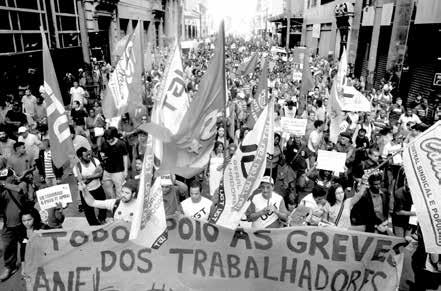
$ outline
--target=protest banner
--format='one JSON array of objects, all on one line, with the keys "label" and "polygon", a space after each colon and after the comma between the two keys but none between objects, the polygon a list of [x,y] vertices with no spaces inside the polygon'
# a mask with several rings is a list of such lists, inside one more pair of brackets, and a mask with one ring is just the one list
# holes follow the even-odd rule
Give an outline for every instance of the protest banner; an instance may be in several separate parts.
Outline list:
[{"label": "protest banner", "polygon": [[62,184],[46,188],[36,191],[36,194],[40,209],[45,210],[55,207],[57,203],[62,203],[60,204],[65,205],[72,202],[72,197],[70,189],[69,184]]},{"label": "protest banner", "polygon": [[297,136],[304,136],[306,131],[307,119],[299,119],[287,117],[281,117],[281,119],[282,131],[286,132],[290,134],[293,134]]},{"label": "protest banner", "polygon": [[369,100],[360,92],[352,86],[343,86],[342,89],[341,94],[342,106],[342,110],[346,111],[357,112],[370,112],[371,110],[371,104]]},{"label": "protest banner", "polygon": [[345,172],[346,153],[342,153],[334,151],[332,151],[318,150],[317,165],[317,169],[327,170],[329,171],[341,173]]},{"label": "protest banner", "polygon": [[274,152],[273,131],[274,133],[274,100],[271,100],[259,117],[254,128],[245,136],[243,141],[225,168],[222,185],[219,190],[218,201],[210,222],[227,227],[232,229],[236,229],[247,209],[250,203],[249,198],[255,190],[259,187],[261,178],[263,177],[266,166],[267,157]]},{"label": "protest banner", "polygon": [[441,179],[441,121],[439,121],[423,133],[418,136],[407,146],[403,152],[403,163],[408,183],[418,219],[422,232],[426,251],[430,253],[441,253],[441,195],[440,191]]},{"label": "protest banner", "polygon": [[259,230],[243,229],[232,230],[184,217],[179,220],[170,216],[167,220],[169,239],[158,251],[135,244],[129,240],[129,224],[121,221],[103,226],[78,229],[60,229],[34,233],[27,246],[24,273],[28,290],[174,290],[359,290],[396,290],[400,281],[395,256],[405,244],[402,238],[328,228],[318,228],[299,226],[280,229],[263,229]]}]

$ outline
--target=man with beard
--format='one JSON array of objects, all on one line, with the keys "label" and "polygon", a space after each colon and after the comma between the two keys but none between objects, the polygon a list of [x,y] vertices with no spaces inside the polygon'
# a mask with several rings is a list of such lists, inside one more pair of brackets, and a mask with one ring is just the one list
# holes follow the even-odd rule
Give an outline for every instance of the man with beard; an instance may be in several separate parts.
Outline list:
[{"label": "man with beard", "polygon": [[[382,176],[376,173],[369,176],[368,183],[369,188],[365,190],[360,199],[352,208],[350,216],[352,225],[364,228],[364,231],[369,232],[385,233],[387,229],[387,225],[389,216],[389,201],[388,196],[381,190]],[[363,184],[367,184],[364,180]]]},{"label": "man with beard", "polygon": [[4,157],[7,161],[14,152],[14,148],[15,141],[9,138],[8,137],[6,131],[3,127],[0,127],[0,157]]}]

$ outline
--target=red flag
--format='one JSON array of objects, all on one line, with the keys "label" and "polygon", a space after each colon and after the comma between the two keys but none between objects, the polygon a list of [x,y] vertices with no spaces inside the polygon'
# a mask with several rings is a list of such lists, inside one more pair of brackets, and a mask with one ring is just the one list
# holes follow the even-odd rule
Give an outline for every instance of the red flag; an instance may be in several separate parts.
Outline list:
[{"label": "red flag", "polygon": [[112,118],[120,116],[128,111],[131,116],[135,116],[135,112],[139,107],[143,106],[142,101],[142,65],[144,56],[142,51],[141,38],[141,30],[142,24],[138,21],[137,27],[128,39],[114,71],[111,73],[105,97],[103,100],[103,110],[106,118]]},{"label": "red flag", "polygon": [[176,134],[172,136],[172,141],[164,143],[164,149],[163,160],[159,172],[167,174],[171,172],[180,175],[184,177],[189,178],[202,171],[208,162],[209,155],[212,150],[216,133],[216,124],[218,116],[221,115],[225,107],[226,93],[225,86],[224,25],[222,21],[217,40],[215,55],[208,65],[209,66],[200,83],[196,98],[190,103],[190,107],[186,112],[178,130]]},{"label": "red flag", "polygon": [[251,73],[254,73],[257,63],[258,59],[258,55],[257,53],[253,53],[251,57],[248,61],[241,64],[238,69],[239,73],[243,75],[247,75]]},{"label": "red flag", "polygon": [[41,27],[42,44],[44,83],[44,91],[45,101],[47,105],[48,131],[50,139],[53,163],[57,168],[62,167],[64,163],[76,155],[75,154],[67,117],[62,101],[61,93],[47,43],[45,34]]},{"label": "red flag", "polygon": [[253,128],[255,124],[261,113],[264,109],[268,103],[268,89],[267,91],[268,83],[268,59],[265,59],[259,79],[259,83],[255,97],[251,102],[251,113],[248,118],[247,123],[247,127]]}]

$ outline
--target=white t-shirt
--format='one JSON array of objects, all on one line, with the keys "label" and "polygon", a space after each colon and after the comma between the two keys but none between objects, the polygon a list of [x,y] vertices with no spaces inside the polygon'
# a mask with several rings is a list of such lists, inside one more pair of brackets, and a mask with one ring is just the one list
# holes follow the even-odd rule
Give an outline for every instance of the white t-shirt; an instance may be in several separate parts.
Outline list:
[{"label": "white t-shirt", "polygon": [[29,133],[25,139],[22,135],[18,137],[18,142],[23,142],[25,145],[25,149],[27,154],[34,158],[35,160],[38,159],[39,155],[40,146],[41,142],[39,138],[36,135]]},{"label": "white t-shirt", "polygon": [[[283,199],[282,196],[274,192],[273,191],[268,203],[268,200],[263,197],[262,193],[257,194],[252,198],[252,202],[254,205],[256,213],[257,212],[262,210],[269,205],[274,207],[280,211],[280,205]],[[256,220],[252,222],[252,228],[264,228],[271,225],[273,223],[278,220],[277,214],[273,212],[262,215]]]},{"label": "white t-shirt", "polygon": [[84,105],[85,101],[84,99],[85,93],[84,89],[81,87],[76,87],[78,88],[72,87],[71,87],[70,91],[72,102],[72,103],[75,101],[79,101],[81,105]]},{"label": "white t-shirt", "polygon": [[419,117],[417,115],[413,114],[411,116],[407,116],[404,114],[403,113],[400,117],[398,122],[401,123],[402,127],[404,127],[406,126],[408,122],[413,122],[418,124],[422,122],[421,121]]},{"label": "white t-shirt", "polygon": [[[126,203],[120,201],[118,206],[116,210],[115,209],[114,218],[116,220],[121,220],[125,221],[130,222],[132,221],[136,208],[136,199],[132,199],[132,200]],[[103,201],[98,200],[96,204],[99,204],[99,208],[104,208],[108,210],[113,211],[114,208],[117,201],[117,199],[107,199]]]},{"label": "white t-shirt", "polygon": [[308,147],[312,152],[316,152],[316,149],[320,143],[321,140],[323,135],[316,130],[313,130],[309,136],[308,143]]},{"label": "white t-shirt", "polygon": [[[81,172],[80,174],[79,171],[78,165],[75,165],[74,169],[73,170],[74,176],[77,177],[81,174],[82,177],[86,178],[89,176],[93,175],[96,169],[100,164],[99,160],[93,157],[95,164],[91,161],[88,165],[81,162]],[[86,184],[87,190],[92,191],[98,189],[101,185],[100,179],[95,179],[90,182],[90,183]]]},{"label": "white t-shirt", "polygon": [[22,100],[23,112],[26,114],[33,116],[35,113],[35,109],[37,101],[37,99],[36,97],[32,95],[28,96],[24,95],[26,96],[23,96],[21,102]]},{"label": "white t-shirt", "polygon": [[210,213],[210,209],[212,205],[212,201],[204,197],[201,197],[201,199],[198,203],[194,203],[191,199],[191,197],[190,197],[181,202],[181,205],[185,216],[187,216],[203,221],[207,221]]}]

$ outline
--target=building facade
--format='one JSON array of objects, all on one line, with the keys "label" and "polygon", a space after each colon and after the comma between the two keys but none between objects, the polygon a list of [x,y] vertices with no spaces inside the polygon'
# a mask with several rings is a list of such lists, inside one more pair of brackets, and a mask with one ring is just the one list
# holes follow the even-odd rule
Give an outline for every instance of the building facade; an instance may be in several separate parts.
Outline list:
[{"label": "building facade", "polygon": [[355,9],[356,3],[362,1],[328,0],[304,0],[304,18],[302,32],[301,44],[309,48],[312,55],[319,55],[323,57],[329,57],[327,56],[338,57],[341,53],[344,46],[349,50],[351,38],[358,38],[353,32],[356,26],[357,16]]},{"label": "building facade", "polygon": [[[81,47],[79,13],[75,0],[30,0],[26,1],[10,0],[8,1],[0,1],[0,40],[2,44],[0,48],[0,61],[2,62],[0,82],[2,93],[17,93],[18,87],[28,85],[35,92],[42,81],[42,58],[41,51],[42,47],[40,27],[42,27],[47,37],[56,68],[61,74],[71,71],[83,62]],[[57,66],[63,62],[63,66]]]}]

